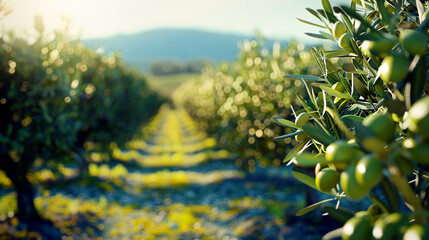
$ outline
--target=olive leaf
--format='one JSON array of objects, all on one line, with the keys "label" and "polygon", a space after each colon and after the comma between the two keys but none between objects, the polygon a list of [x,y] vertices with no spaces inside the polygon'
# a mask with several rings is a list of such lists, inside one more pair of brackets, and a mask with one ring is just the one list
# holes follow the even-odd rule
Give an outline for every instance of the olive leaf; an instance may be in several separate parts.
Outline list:
[{"label": "olive leaf", "polygon": [[293,137],[302,133],[304,132],[302,131],[296,131],[296,132],[280,136],[273,138],[276,140],[278,140],[288,138]]},{"label": "olive leaf", "polygon": [[304,146],[305,146],[307,142],[305,141],[303,141],[301,142],[294,147],[287,155],[283,161],[284,163],[289,161],[293,158],[302,150],[304,150]]},{"label": "olive leaf", "polygon": [[303,183],[317,190],[317,188],[315,184],[315,179],[312,177],[306,174],[301,171],[297,170],[292,170],[291,174],[298,180]]},{"label": "olive leaf", "polygon": [[279,117],[273,117],[273,119],[278,125],[297,129],[300,128],[294,124],[296,123],[293,123],[293,122],[283,118]]},{"label": "olive leaf", "polygon": [[326,146],[336,141],[335,137],[334,137],[330,134],[327,133],[330,131],[326,131],[319,125],[315,125],[311,123],[308,123],[303,126],[302,127],[302,128],[310,137],[323,144]]},{"label": "olive leaf", "polygon": [[331,201],[335,200],[335,198],[329,198],[331,199],[326,199],[311,205],[306,207],[303,209],[302,209],[296,213],[296,216],[300,216],[305,214],[317,208],[323,204]]},{"label": "olive leaf", "polygon": [[301,80],[303,79],[309,81],[325,81],[325,79],[315,76],[309,75],[299,75],[293,74],[290,74],[282,76],[285,78],[296,80]]},{"label": "olive leaf", "polygon": [[306,33],[308,32],[304,33],[305,34],[311,37],[321,39],[329,39],[320,34],[310,33]]},{"label": "olive leaf", "polygon": [[326,159],[322,156],[317,156],[314,154],[306,152],[303,152],[294,158],[294,159],[298,165],[305,167],[313,167],[317,165],[318,163],[325,164],[327,163]]},{"label": "olive leaf", "polygon": [[343,49],[338,49],[340,50],[335,50],[325,51],[325,57],[328,58],[345,57],[349,57],[348,54],[349,54],[348,51],[347,51]]},{"label": "olive leaf", "polygon": [[319,15],[316,11],[310,8],[305,8],[307,11],[320,20],[321,20],[320,16]]},{"label": "olive leaf", "polygon": [[299,20],[301,22],[314,26],[322,28],[326,28],[326,27],[321,25],[310,22],[299,18],[296,19]]},{"label": "olive leaf", "polygon": [[322,211],[328,213],[330,217],[334,219],[339,222],[344,223],[348,220],[354,216],[354,213],[351,211],[347,209],[342,207],[338,207],[330,205],[324,205],[326,206],[322,206],[321,209]]},{"label": "olive leaf", "polygon": [[320,34],[327,39],[333,41],[333,42],[337,42],[335,38],[330,34],[322,31],[319,31]]},{"label": "olive leaf", "polygon": [[324,85],[320,85],[319,87],[327,93],[332,96],[340,98],[351,98],[351,96],[345,93],[342,93],[328,86]]}]

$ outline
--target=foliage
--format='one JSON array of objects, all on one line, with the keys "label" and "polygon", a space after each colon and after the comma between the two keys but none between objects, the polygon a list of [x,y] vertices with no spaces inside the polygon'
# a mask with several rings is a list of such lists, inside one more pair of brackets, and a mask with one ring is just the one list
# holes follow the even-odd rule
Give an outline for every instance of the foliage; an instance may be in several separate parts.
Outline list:
[{"label": "foliage", "polygon": [[[275,158],[274,164],[280,165],[280,157],[284,152],[282,147],[276,147],[272,137],[284,133],[281,128],[271,123],[271,117],[275,114],[282,116],[289,114],[290,105],[293,101],[292,97],[294,92],[301,91],[302,87],[301,81],[295,84],[289,79],[283,80],[282,76],[287,73],[293,74],[302,73],[315,73],[315,65],[310,64],[310,54],[305,49],[304,45],[292,42],[285,48],[281,50],[280,44],[274,44],[272,53],[263,47],[263,41],[244,41],[240,47],[239,59],[231,64],[224,63],[216,69],[207,68],[199,79],[187,82],[175,92],[175,103],[184,106],[191,116],[198,120],[202,128],[207,131],[217,139],[221,147],[239,155],[238,165],[244,165],[254,169],[255,165],[255,159],[265,159],[265,164],[269,163],[268,159]],[[289,139],[285,142],[290,143]]]},{"label": "foliage", "polygon": [[[429,189],[427,152],[429,148],[427,130],[429,115],[429,103],[427,88],[427,53],[429,20],[425,18],[427,6],[418,1],[384,1],[376,0],[354,1],[348,6],[332,7],[328,0],[323,0],[323,9],[306,9],[323,23],[321,25],[302,20],[303,22],[323,28],[318,34],[308,33],[310,36],[338,42],[339,50],[326,51],[313,48],[312,53],[321,71],[321,77],[288,75],[284,77],[305,82],[308,99],[303,99],[302,94],[297,96],[303,108],[296,113],[306,112],[311,116],[308,122],[300,126],[289,124],[282,124],[286,127],[306,133],[309,137],[302,140],[299,149],[290,152],[286,160],[292,161],[294,168],[293,175],[308,185],[334,197],[323,201],[337,200],[339,205],[344,197],[352,199],[369,198],[373,203],[366,211],[353,214],[337,208],[326,210],[331,216],[346,222],[342,230],[335,230],[324,237],[329,238],[341,235],[343,239],[368,239],[372,236],[376,239],[390,239],[387,235],[391,234],[397,238],[419,234],[422,239],[427,237],[427,227],[429,208],[428,193]],[[323,202],[311,205],[299,213],[305,213],[320,206]],[[314,167],[316,179],[311,175],[299,170]],[[325,169],[339,173],[340,178],[335,174],[328,178]],[[410,228],[411,222],[418,225]]]},{"label": "foliage", "polygon": [[75,155],[81,154],[85,143],[90,140],[105,146],[115,140],[119,145],[131,138],[135,130],[143,122],[155,114],[163,100],[157,93],[148,88],[146,80],[137,73],[128,69],[118,55],[107,56],[84,47],[78,39],[73,39],[67,34],[67,30],[45,35],[43,24],[40,18],[36,18],[36,30],[40,33],[34,44],[15,37],[12,32],[0,39],[0,57],[1,61],[0,76],[0,169],[4,170],[14,185],[18,193],[18,209],[26,213],[25,206],[33,200],[31,186],[26,179],[27,173],[32,170],[33,164],[37,161],[42,166],[73,160]]}]

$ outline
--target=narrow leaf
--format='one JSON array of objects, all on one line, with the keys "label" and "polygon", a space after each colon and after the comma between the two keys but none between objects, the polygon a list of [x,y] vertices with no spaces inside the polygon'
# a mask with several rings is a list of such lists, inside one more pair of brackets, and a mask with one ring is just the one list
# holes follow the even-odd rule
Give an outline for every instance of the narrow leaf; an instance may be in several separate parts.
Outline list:
[{"label": "narrow leaf", "polygon": [[322,0],[322,5],[325,11],[329,13],[334,14],[333,9],[332,11],[332,7],[329,1],[330,0]]},{"label": "narrow leaf", "polygon": [[378,8],[379,15],[381,15],[380,18],[384,24],[382,25],[389,25],[389,23],[391,18],[391,14],[389,14],[385,6],[384,7],[385,0],[375,0],[377,8]]},{"label": "narrow leaf", "polygon": [[289,161],[293,158],[302,150],[306,143],[307,142],[303,141],[301,142],[292,149],[287,155],[283,161],[284,163]]},{"label": "narrow leaf", "polygon": [[315,179],[312,177],[306,174],[301,171],[296,170],[292,170],[291,174],[298,180],[303,183],[317,190],[317,188],[315,184]]},{"label": "narrow leaf", "polygon": [[335,198],[330,198],[332,199],[326,199],[319,202],[306,207],[307,208],[302,209],[296,213],[296,216],[300,216],[305,214],[317,208],[321,205],[327,202],[335,200]]},{"label": "narrow leaf", "polygon": [[319,31],[320,34],[327,39],[332,41],[337,42],[334,37],[330,34],[322,31]]},{"label": "narrow leaf", "polygon": [[367,97],[369,93],[367,88],[366,87],[367,84],[362,83],[360,79],[353,74],[352,75],[352,80],[354,88],[356,89],[360,96],[364,97],[365,98]]},{"label": "narrow leaf", "polygon": [[348,16],[341,13],[340,15],[341,15],[342,20],[345,25],[346,28],[349,33],[353,33],[355,32],[354,27],[349,17]]},{"label": "narrow leaf", "polygon": [[323,36],[319,34],[311,33],[304,33],[307,35],[314,38],[323,39],[328,39]]},{"label": "narrow leaf", "polygon": [[325,51],[325,57],[327,58],[344,57],[349,57],[348,54],[349,54],[348,51],[347,51],[343,49],[341,49],[337,50]]},{"label": "narrow leaf", "polygon": [[[303,78],[302,80],[304,85],[306,89],[307,93],[314,108],[316,108],[315,103],[316,105],[316,101],[314,96],[310,90],[310,88],[308,86],[306,82],[306,80],[305,82]],[[314,89],[311,89],[312,90]]]},{"label": "narrow leaf", "polygon": [[360,124],[363,120],[364,118],[359,116],[353,115],[344,115],[341,117],[341,121],[345,123],[343,124],[347,124],[345,125],[350,128],[354,128],[357,124]]},{"label": "narrow leaf", "polygon": [[366,74],[368,73],[363,70],[357,69],[356,69],[354,65],[351,63],[344,63],[341,67],[344,71],[350,73]]},{"label": "narrow leaf", "polygon": [[306,8],[307,11],[320,20],[321,20],[321,19],[318,13],[314,10],[310,8]]},{"label": "narrow leaf", "polygon": [[302,153],[295,157],[295,161],[297,162],[299,166],[308,167],[313,167],[317,165],[319,163],[323,164],[327,163],[326,159],[322,156],[317,156],[314,154],[306,152],[302,152]]},{"label": "narrow leaf", "polygon": [[330,95],[333,96],[340,98],[351,98],[351,96],[345,93],[342,93],[332,88],[325,85],[321,85],[320,88]]},{"label": "narrow leaf", "polygon": [[348,128],[344,123],[345,122],[342,122],[338,112],[333,110],[329,108],[327,108],[326,111],[330,114],[333,119],[335,123],[338,127],[349,139],[353,139],[354,137],[354,135]]},{"label": "narrow leaf", "polygon": [[296,19],[304,23],[318,27],[322,28],[326,28],[326,27],[321,25],[310,22],[299,18]]},{"label": "narrow leaf", "polygon": [[327,18],[330,23],[334,23],[338,21],[338,20],[335,15],[325,11],[321,9],[316,10],[318,11],[321,16],[325,16],[326,20]]},{"label": "narrow leaf", "polygon": [[315,76],[309,75],[301,75],[291,74],[287,74],[289,75],[285,75],[282,77],[291,79],[295,80],[299,80],[303,79],[309,81],[325,81],[325,79]]},{"label": "narrow leaf", "polygon": [[303,133],[303,131],[299,131],[292,133],[276,137],[273,139],[278,140],[287,138],[294,137],[296,135]]},{"label": "narrow leaf", "polygon": [[331,217],[337,221],[342,223],[344,224],[348,220],[354,216],[354,213],[347,209],[342,207],[338,207],[327,205],[323,206],[322,205],[321,209],[323,212],[327,212],[329,215]]},{"label": "narrow leaf", "polygon": [[327,106],[327,101],[326,92],[324,91],[322,91],[323,103],[322,117],[324,115],[325,115],[326,110]]},{"label": "narrow leaf", "polygon": [[368,22],[358,13],[350,8],[346,6],[341,6],[341,8],[339,7],[334,7],[334,11],[338,13],[342,13],[347,16],[350,16],[356,19],[361,22],[361,24],[365,26],[367,28],[371,29],[371,31],[375,34],[381,34]]},{"label": "narrow leaf", "polygon": [[320,127],[310,123],[308,123],[303,126],[302,127],[302,128],[310,137],[319,142],[327,146],[332,143],[336,141],[336,140],[333,136],[329,134]]},{"label": "narrow leaf", "polygon": [[309,103],[311,103],[311,106],[307,103],[308,102],[301,97],[302,96],[296,95],[296,97],[304,108],[310,115],[311,116],[314,118],[318,118],[318,115],[313,111],[317,111],[317,109],[311,102],[310,100]]},{"label": "narrow leaf", "polygon": [[423,4],[419,1],[416,1],[416,5],[418,12],[419,17],[420,19],[420,23],[424,22],[423,21],[423,15],[425,11]]},{"label": "narrow leaf", "polygon": [[351,111],[354,108],[358,108],[362,110],[368,111],[369,110],[374,110],[374,107],[370,104],[366,102],[360,102],[353,104],[350,108]]},{"label": "narrow leaf", "polygon": [[291,121],[287,120],[283,118],[277,117],[273,117],[273,119],[277,124],[281,126],[293,128],[298,129],[299,127],[295,125],[296,124]]}]

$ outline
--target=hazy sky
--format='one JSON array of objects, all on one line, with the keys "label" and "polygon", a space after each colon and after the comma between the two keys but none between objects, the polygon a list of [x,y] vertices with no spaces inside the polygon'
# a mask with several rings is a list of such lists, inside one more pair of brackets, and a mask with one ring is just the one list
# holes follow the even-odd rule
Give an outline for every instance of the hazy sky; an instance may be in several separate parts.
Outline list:
[{"label": "hazy sky", "polygon": [[317,21],[314,17],[307,13],[305,7],[321,8],[321,0],[4,0],[13,12],[2,20],[0,24],[4,29],[16,29],[21,32],[26,31],[29,35],[34,34],[33,25],[34,15],[42,15],[48,30],[61,27],[63,15],[70,19],[74,32],[81,32],[82,38],[104,37],[124,33],[131,33],[161,27],[174,27],[202,29],[251,35],[257,30],[261,31],[265,36],[276,38],[286,38],[293,37],[306,38],[303,32],[317,30],[317,28],[309,26],[298,21],[296,17]]}]

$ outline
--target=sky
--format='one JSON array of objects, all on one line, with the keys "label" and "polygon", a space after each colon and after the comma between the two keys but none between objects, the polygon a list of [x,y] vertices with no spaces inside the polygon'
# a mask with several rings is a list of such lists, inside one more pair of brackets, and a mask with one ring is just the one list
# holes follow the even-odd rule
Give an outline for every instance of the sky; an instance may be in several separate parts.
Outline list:
[{"label": "sky", "polygon": [[319,30],[316,28],[299,22],[296,17],[317,22],[316,18],[305,11],[305,7],[316,8],[321,8],[321,0],[119,0],[3,0],[9,7],[12,13],[3,18],[0,23],[1,29],[6,30],[15,29],[18,33],[24,33],[31,36],[35,34],[34,27],[34,16],[42,15],[47,31],[58,29],[64,25],[63,18],[68,18],[71,22],[71,29],[83,39],[113,36],[120,34],[128,34],[158,28],[187,28],[248,35],[252,35],[257,31],[261,32],[264,36],[277,39],[301,38],[307,38],[304,33]]}]

